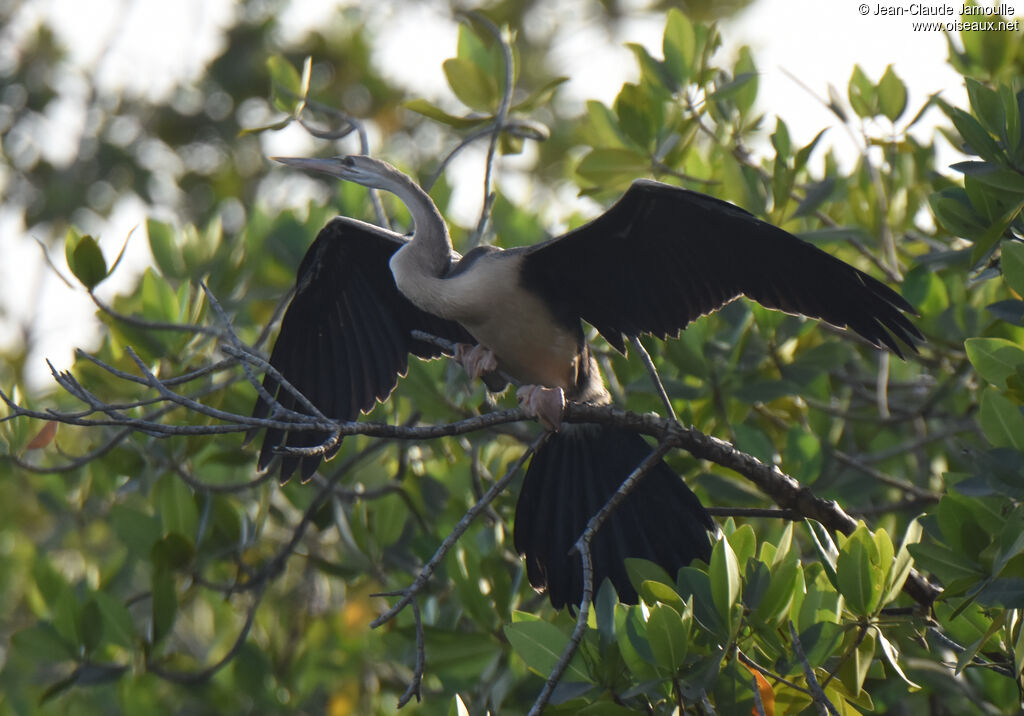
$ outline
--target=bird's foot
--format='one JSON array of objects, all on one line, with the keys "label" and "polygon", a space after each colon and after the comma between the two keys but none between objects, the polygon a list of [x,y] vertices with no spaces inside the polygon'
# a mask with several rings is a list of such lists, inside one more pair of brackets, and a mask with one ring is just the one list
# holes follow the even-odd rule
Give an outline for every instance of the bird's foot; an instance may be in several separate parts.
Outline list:
[{"label": "bird's foot", "polygon": [[521,406],[527,414],[538,419],[545,429],[552,432],[558,431],[566,404],[564,392],[561,388],[549,388],[537,385],[527,385],[519,388],[517,392],[517,397]]},{"label": "bird's foot", "polygon": [[477,379],[486,374],[496,371],[498,367],[496,356],[490,349],[478,344],[474,345],[463,343],[457,343],[454,348],[454,359],[462,365],[471,379]]}]

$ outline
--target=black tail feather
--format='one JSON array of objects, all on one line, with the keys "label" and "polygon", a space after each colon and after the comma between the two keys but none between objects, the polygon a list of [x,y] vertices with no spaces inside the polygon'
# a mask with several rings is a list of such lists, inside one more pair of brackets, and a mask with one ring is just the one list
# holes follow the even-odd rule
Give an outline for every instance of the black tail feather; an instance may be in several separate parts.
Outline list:
[{"label": "black tail feather", "polygon": [[[582,567],[579,555],[569,553],[591,517],[601,508],[633,470],[650,454],[652,448],[639,434],[599,425],[565,425],[534,454],[524,480],[517,506],[514,534],[515,548],[525,556],[528,580],[537,589],[546,588],[554,607],[578,603],[582,597]],[[659,461],[602,525],[591,546],[595,591],[606,577],[610,579],[622,602],[635,602],[638,596],[627,576],[624,560],[632,556],[656,562],[672,575],[696,558],[709,560],[711,548],[708,532],[715,524],[692,491],[663,461]]]}]

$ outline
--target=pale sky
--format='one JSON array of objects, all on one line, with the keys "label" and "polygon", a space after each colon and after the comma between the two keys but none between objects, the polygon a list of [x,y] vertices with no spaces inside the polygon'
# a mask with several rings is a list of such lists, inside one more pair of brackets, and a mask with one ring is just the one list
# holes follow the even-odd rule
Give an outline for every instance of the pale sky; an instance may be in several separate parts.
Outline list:
[{"label": "pale sky", "polygon": [[[911,17],[876,17],[872,3],[866,16],[852,0],[757,0],[752,7],[720,28],[727,43],[720,57],[730,57],[743,44],[751,45],[760,73],[759,106],[766,114],[785,118],[795,144],[806,144],[822,127],[838,124],[831,112],[786,73],[793,74],[817,96],[826,97],[830,83],[843,95],[856,62],[876,81],[890,63],[909,88],[909,117],[931,93],[940,90],[950,102],[962,104],[965,95],[958,75],[946,65],[947,46],[943,32],[914,32]],[[49,18],[84,73],[100,86],[151,97],[163,97],[176,85],[201,75],[207,61],[217,54],[236,7],[231,0],[27,0],[13,23],[0,31],[0,65],[10,53],[13,39],[30,30],[41,17]],[[73,346],[93,347],[97,334],[93,308],[82,290],[72,291],[46,273],[38,246],[13,217],[0,214],[0,283],[4,288],[0,300],[7,311],[23,320],[40,293],[34,320],[39,350],[31,359],[38,370],[31,375],[34,386],[49,384],[44,358],[49,356],[59,368],[70,366]],[[634,56],[623,44],[638,41],[659,57],[664,17],[627,18],[611,38],[599,24],[582,21],[587,0],[569,0],[540,11],[533,21],[568,28],[552,49],[554,64],[572,79],[560,90],[563,101],[578,102],[593,98],[610,103],[623,82],[637,78]],[[369,24],[376,38],[374,61],[411,94],[445,103],[450,101],[440,62],[454,54],[457,26],[438,3],[374,2]],[[99,292],[102,297],[131,285],[137,272],[150,261],[144,229],[148,209],[137,201],[122,201],[107,221],[83,228],[100,234],[104,252],[111,261],[131,228],[138,227],[123,268]],[[306,27],[338,20],[337,7],[356,3],[331,0],[294,0],[280,18],[287,34],[301,34]],[[72,129],[58,133],[68,138],[86,121],[73,99],[85,83],[69,81],[69,101],[58,104],[46,121]],[[824,141],[852,159],[858,151],[844,130],[829,131]],[[479,183],[475,178],[458,190],[469,215],[479,206]],[[18,339],[17,322],[0,318],[0,343]],[[43,149],[52,157],[69,156],[76,144],[65,139]],[[288,149],[279,145],[300,139],[266,137],[267,154]],[[922,128],[923,137],[940,117],[936,112]],[[61,253],[53,259],[63,267]]]}]

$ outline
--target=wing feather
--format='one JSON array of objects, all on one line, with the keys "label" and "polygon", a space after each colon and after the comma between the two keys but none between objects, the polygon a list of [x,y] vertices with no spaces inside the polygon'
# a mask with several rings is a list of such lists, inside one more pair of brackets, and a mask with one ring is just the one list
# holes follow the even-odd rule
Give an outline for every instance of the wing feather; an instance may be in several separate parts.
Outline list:
[{"label": "wing feather", "polygon": [[565,306],[575,315],[591,324],[617,349],[624,350],[626,337],[647,333],[663,338],[675,335],[693,320],[744,294],[770,308],[821,319],[836,326],[850,328],[878,347],[886,346],[902,357],[898,341],[913,349],[922,336],[904,314],[914,309],[896,292],[870,276],[806,242],[726,202],[705,195],[653,181],[638,180],[615,205],[595,220],[565,235],[527,249],[523,264],[523,284],[553,304]]},{"label": "wing feather", "polygon": [[[323,228],[299,265],[294,296],[282,319],[280,331],[269,363],[327,417],[351,421],[388,397],[400,377],[407,372],[409,352],[423,358],[436,358],[442,352],[437,346],[412,339],[411,332],[417,329],[454,342],[472,342],[468,333],[456,323],[427,314],[411,304],[396,288],[388,263],[392,255],[405,244],[405,238],[359,221],[338,217]],[[269,467],[280,447],[307,447],[321,444],[328,435],[315,431],[286,431],[270,427],[265,434],[258,461],[260,470]],[[322,457],[284,455],[279,464],[283,482],[299,467],[304,480],[313,474]],[[263,382],[264,389],[286,409],[304,412],[299,400],[268,375]],[[258,397],[252,415],[262,418],[272,414],[268,402]]]}]

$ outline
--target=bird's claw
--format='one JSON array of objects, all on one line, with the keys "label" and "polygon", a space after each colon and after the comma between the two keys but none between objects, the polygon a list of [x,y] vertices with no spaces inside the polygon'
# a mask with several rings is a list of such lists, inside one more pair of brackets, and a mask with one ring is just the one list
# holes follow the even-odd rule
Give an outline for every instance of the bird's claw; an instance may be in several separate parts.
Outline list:
[{"label": "bird's claw", "polygon": [[498,367],[496,356],[490,349],[478,344],[474,345],[463,343],[457,343],[454,348],[454,359],[462,365],[471,379],[477,379],[486,374],[496,371]]},{"label": "bird's claw", "polygon": [[537,385],[527,385],[519,388],[517,392],[518,401],[525,412],[529,415],[537,418],[545,429],[556,433],[560,426],[566,403],[564,392],[561,388],[549,388]]}]

